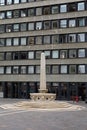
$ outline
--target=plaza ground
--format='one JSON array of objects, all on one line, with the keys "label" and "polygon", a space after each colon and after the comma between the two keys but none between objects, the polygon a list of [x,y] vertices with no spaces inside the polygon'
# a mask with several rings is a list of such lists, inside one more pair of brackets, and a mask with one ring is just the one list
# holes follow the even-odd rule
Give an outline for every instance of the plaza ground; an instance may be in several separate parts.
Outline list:
[{"label": "plaza ground", "polygon": [[[85,102],[72,103],[74,102],[70,101],[69,104],[73,106],[69,110],[67,109],[61,110],[63,109],[58,110],[54,109],[53,110],[45,109],[47,110],[41,109],[23,109],[25,110],[10,108],[9,106],[7,109],[0,107],[0,130],[87,130],[87,104],[85,104]],[[7,106],[21,102],[25,102],[29,100],[10,99],[0,99],[0,106],[7,105]],[[74,109],[74,106],[80,106],[76,108],[78,109]],[[65,104],[65,101],[64,102]],[[80,108],[82,109],[79,109]]]}]

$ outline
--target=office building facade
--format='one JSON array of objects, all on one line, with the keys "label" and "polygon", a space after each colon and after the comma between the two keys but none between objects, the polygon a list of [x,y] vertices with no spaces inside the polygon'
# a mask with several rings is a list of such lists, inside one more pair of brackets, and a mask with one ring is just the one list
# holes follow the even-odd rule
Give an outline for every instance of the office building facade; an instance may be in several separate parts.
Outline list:
[{"label": "office building facade", "polygon": [[56,93],[56,99],[63,100],[72,100],[72,96],[77,96],[84,100],[87,95],[87,1],[85,0],[28,0],[0,0],[0,96],[4,98],[30,98],[29,95],[31,93],[38,92],[40,81],[40,56],[41,52],[44,52],[46,57],[46,81],[48,92]]}]

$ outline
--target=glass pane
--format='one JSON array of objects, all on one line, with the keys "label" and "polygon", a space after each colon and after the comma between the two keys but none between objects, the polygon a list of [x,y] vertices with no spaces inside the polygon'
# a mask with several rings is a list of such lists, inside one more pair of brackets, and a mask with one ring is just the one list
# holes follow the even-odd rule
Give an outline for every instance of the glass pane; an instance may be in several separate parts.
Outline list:
[{"label": "glass pane", "polygon": [[54,14],[58,13],[58,6],[53,6],[52,9],[52,14]]},{"label": "glass pane", "polygon": [[65,5],[60,5],[60,12],[67,12],[67,6]]},{"label": "glass pane", "polygon": [[21,38],[21,45],[26,45],[27,40],[25,39],[27,38]]},{"label": "glass pane", "polygon": [[78,57],[85,57],[85,49],[79,49],[78,52]]},{"label": "glass pane", "polygon": [[0,53],[0,60],[4,60],[4,53]]},{"label": "glass pane", "polygon": [[78,73],[85,73],[85,65],[79,65],[78,68]]},{"label": "glass pane", "polygon": [[14,46],[19,45],[19,39],[18,38],[14,38],[13,40],[13,44]]},{"label": "glass pane", "polygon": [[28,59],[34,59],[34,52],[28,52]]},{"label": "glass pane", "polygon": [[83,10],[85,10],[85,3],[83,2],[79,3],[78,4],[78,11]]},{"label": "glass pane", "polygon": [[37,36],[35,41],[37,42],[34,44],[42,44],[42,36]]},{"label": "glass pane", "polygon": [[0,67],[0,74],[4,74],[4,67]]},{"label": "glass pane", "polygon": [[4,46],[5,44],[5,39],[0,39],[0,46]]},{"label": "glass pane", "polygon": [[11,74],[11,67],[6,67],[6,74]]},{"label": "glass pane", "polygon": [[61,65],[61,73],[67,73],[67,66],[65,65]]},{"label": "glass pane", "polygon": [[19,70],[19,67],[18,66],[14,66],[13,69],[13,74],[18,74]]},{"label": "glass pane", "polygon": [[74,74],[76,73],[76,65],[70,65],[69,68],[69,73]]},{"label": "glass pane", "polygon": [[21,74],[26,74],[26,66],[21,66]]},{"label": "glass pane", "polygon": [[28,30],[34,30],[34,23],[29,23],[28,26]]},{"label": "glass pane", "polygon": [[52,58],[59,58],[59,51],[52,51]]},{"label": "glass pane", "polygon": [[85,34],[78,34],[78,42],[85,42]]},{"label": "glass pane", "polygon": [[34,66],[28,66],[28,74],[34,74]]},{"label": "glass pane", "polygon": [[60,28],[66,28],[67,26],[67,20],[60,20]]}]

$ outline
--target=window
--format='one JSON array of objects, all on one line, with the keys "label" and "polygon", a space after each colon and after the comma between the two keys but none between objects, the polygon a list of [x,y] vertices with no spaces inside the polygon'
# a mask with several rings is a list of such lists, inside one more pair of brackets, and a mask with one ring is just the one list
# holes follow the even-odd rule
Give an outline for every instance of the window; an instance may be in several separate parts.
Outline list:
[{"label": "window", "polygon": [[41,15],[42,15],[42,8],[36,8],[36,16]]},{"label": "window", "polygon": [[12,25],[6,25],[6,32],[9,32],[9,34],[12,30]]},{"label": "window", "polygon": [[78,57],[85,57],[85,49],[79,49],[78,52]]},{"label": "window", "polygon": [[51,58],[51,54],[50,51],[44,51],[46,59],[47,59]]},{"label": "window", "polygon": [[58,6],[53,6],[52,9],[52,14],[57,14],[58,12]]},{"label": "window", "polygon": [[14,0],[14,4],[20,3],[19,2],[19,0]]},{"label": "window", "polygon": [[76,65],[69,65],[69,73],[71,74],[75,74],[76,72]]},{"label": "window", "polygon": [[76,8],[76,3],[69,3],[68,6],[68,11],[71,12],[78,10]]},{"label": "window", "polygon": [[52,21],[52,29],[57,29],[58,27],[58,21]]},{"label": "window", "polygon": [[52,67],[52,74],[58,74],[59,72],[59,66],[57,65],[53,66]]},{"label": "window", "polygon": [[27,2],[27,0],[21,0],[21,3]]},{"label": "window", "polygon": [[66,73],[67,73],[67,65],[61,65],[60,73],[63,73],[61,74]]},{"label": "window", "polygon": [[69,34],[69,42],[70,42],[73,43],[71,42],[76,42],[76,34]]},{"label": "window", "polygon": [[0,19],[5,19],[5,12],[0,12]]},{"label": "window", "polygon": [[28,2],[34,2],[36,0],[28,0]]},{"label": "window", "polygon": [[0,25],[0,33],[4,33],[5,31],[5,25]]},{"label": "window", "polygon": [[34,74],[34,66],[28,66],[28,74]]},{"label": "window", "polygon": [[6,39],[6,46],[11,46],[12,45],[12,41],[11,38],[7,38],[9,39]]},{"label": "window", "polygon": [[20,30],[22,31],[26,31],[27,27],[27,24],[26,23],[22,23],[21,25],[20,23]]},{"label": "window", "polygon": [[0,5],[5,5],[5,0],[0,0]]},{"label": "window", "polygon": [[21,45],[26,45],[27,41],[27,39],[25,37],[20,39]]},{"label": "window", "polygon": [[50,14],[50,7],[44,7],[43,12],[44,15],[46,15]]},{"label": "window", "polygon": [[76,22],[75,19],[70,19],[69,22],[69,27],[75,27],[76,26]]},{"label": "window", "polygon": [[34,45],[34,37],[29,37],[28,40],[28,45]]},{"label": "window", "polygon": [[13,66],[13,74],[18,74],[19,72],[19,67],[17,66]]},{"label": "window", "polygon": [[4,74],[4,67],[0,67],[0,74]]},{"label": "window", "polygon": [[12,4],[12,0],[7,0],[7,5],[8,5]]},{"label": "window", "polygon": [[78,73],[85,73],[85,65],[78,65]]},{"label": "window", "polygon": [[55,50],[53,51],[52,52],[52,58],[59,58],[59,51]]},{"label": "window", "polygon": [[6,55],[6,60],[11,60],[12,59],[12,55],[11,52],[7,52]]},{"label": "window", "polygon": [[17,38],[13,38],[13,44],[14,46],[18,46],[19,44],[19,39]]},{"label": "window", "polygon": [[0,46],[4,46],[5,44],[5,39],[2,39],[1,37],[0,42]]},{"label": "window", "polygon": [[36,40],[36,44],[42,44],[42,36],[37,36],[35,42]]},{"label": "window", "polygon": [[0,60],[4,60],[4,53],[1,53],[0,51]]},{"label": "window", "polygon": [[29,23],[28,26],[28,30],[34,30],[34,23]]},{"label": "window", "polygon": [[67,20],[60,20],[60,28],[66,28],[67,26]]},{"label": "window", "polygon": [[44,44],[50,44],[50,36],[44,36]]},{"label": "window", "polygon": [[76,50],[69,50],[69,58],[76,58]]},{"label": "window", "polygon": [[40,66],[36,66],[36,74],[40,74]]},{"label": "window", "polygon": [[18,52],[14,52],[13,55],[13,60],[17,60],[20,59],[20,53]]},{"label": "window", "polygon": [[7,66],[6,69],[6,74],[11,74],[11,66]]},{"label": "window", "polygon": [[28,9],[28,16],[34,16],[34,8],[30,8],[32,9]]},{"label": "window", "polygon": [[14,10],[13,12],[13,16],[14,18],[18,18],[19,16],[19,10]]},{"label": "window", "polygon": [[43,51],[36,51],[36,59],[40,59],[41,57],[41,52]]},{"label": "window", "polygon": [[26,66],[21,66],[20,74],[21,73],[22,74],[26,74]]},{"label": "window", "polygon": [[24,10],[21,10],[21,17],[26,17],[27,16],[27,12],[26,9],[22,9]]},{"label": "window", "polygon": [[53,37],[52,35],[52,44],[58,44],[59,43],[58,40],[58,35],[54,35]]},{"label": "window", "polygon": [[13,31],[19,31],[19,24],[14,24],[13,27]]},{"label": "window", "polygon": [[50,21],[46,21],[45,23],[44,21],[44,29],[50,29]]},{"label": "window", "polygon": [[67,12],[67,5],[60,5],[60,11],[61,13],[66,12]]},{"label": "window", "polygon": [[77,36],[78,42],[85,42],[85,34],[84,33],[82,34],[78,34]]},{"label": "window", "polygon": [[51,73],[51,67],[52,66],[48,65],[46,67],[46,73],[49,74]]},{"label": "window", "polygon": [[12,11],[7,11],[6,15],[8,19],[9,18],[12,18]]},{"label": "window", "polygon": [[62,43],[67,43],[67,35],[65,34],[60,34],[59,37],[59,42]]},{"label": "window", "polygon": [[42,28],[42,22],[36,22],[36,30],[41,30]]},{"label": "window", "polygon": [[78,25],[79,27],[84,26],[85,26],[85,18],[79,18],[78,20],[77,18]]},{"label": "window", "polygon": [[85,3],[83,2],[79,3],[78,4],[78,11],[85,10]]},{"label": "window", "polygon": [[26,53],[28,52],[20,52],[20,59],[27,59],[28,54]]},{"label": "window", "polygon": [[67,50],[60,50],[60,58],[64,58],[62,59],[67,58]]},{"label": "window", "polygon": [[28,59],[34,59],[34,52],[32,51],[30,52],[28,52]]}]

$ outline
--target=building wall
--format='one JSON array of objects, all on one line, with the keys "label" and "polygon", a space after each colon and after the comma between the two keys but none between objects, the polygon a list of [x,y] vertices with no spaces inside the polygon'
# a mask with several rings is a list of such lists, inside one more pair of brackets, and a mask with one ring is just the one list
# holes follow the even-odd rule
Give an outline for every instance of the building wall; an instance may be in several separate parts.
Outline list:
[{"label": "building wall", "polygon": [[[6,71],[6,67],[11,66],[11,74],[1,73],[0,76],[0,82],[39,82],[40,78],[39,73],[36,73],[36,68],[36,66],[40,66],[40,58],[38,59],[37,60],[36,55],[37,51],[50,51],[50,58],[46,58],[46,65],[51,66],[50,69],[50,73],[47,73],[47,74],[46,78],[47,82],[68,82],[82,82],[82,83],[86,82],[87,76],[87,27],[87,2],[84,0],[71,0],[73,1],[68,0],[64,0],[60,1],[56,0],[55,1],[51,0],[43,0],[45,1],[30,2],[17,4],[7,5],[0,6],[0,13],[8,11],[13,11],[19,9],[19,10],[35,8],[42,7],[42,8],[51,6],[51,9],[54,5],[57,6],[63,5],[67,4],[67,5],[75,3],[85,2],[85,8],[84,10],[76,11],[71,11],[54,14],[49,13],[48,15],[31,16],[16,18],[11,17],[13,18],[0,19],[0,27],[4,25],[5,27],[12,24],[12,29],[15,23],[19,24],[26,23],[27,23],[27,29],[24,31],[19,31],[3,32],[0,33],[0,39],[2,39],[13,38],[11,39],[18,38],[27,37],[27,44],[28,42],[28,37],[31,37],[42,36],[42,43],[43,41],[44,36],[50,36],[50,39],[51,43],[52,36],[57,35],[58,35],[59,41],[61,36],[62,35],[66,35],[67,33],[67,37],[68,43],[64,42],[64,38],[62,43],[54,44],[50,43],[48,44],[41,44],[35,45],[37,44],[32,45],[28,44],[24,46],[19,45],[15,46],[1,46],[0,49],[0,53],[5,53],[4,56],[6,58],[7,53],[10,52],[12,53],[12,57],[13,57],[13,53],[19,52],[34,52],[34,58],[32,59],[27,59],[29,58],[14,60],[15,59],[7,60],[5,59],[0,61],[0,67],[5,67],[4,72]],[[37,28],[35,27],[37,23],[38,22],[42,22],[43,26],[44,26],[44,21],[50,21],[50,28],[48,29],[43,29],[44,27],[40,30],[35,30],[37,29],[32,30],[28,30],[28,23],[36,22],[35,23],[34,28]],[[57,58],[52,58],[53,51],[56,51],[56,49],[60,55],[61,50],[67,50],[67,57],[65,58],[61,58],[60,56]],[[81,18],[85,18],[85,25],[83,26],[78,26],[78,19],[80,19]],[[76,41],[72,42],[69,42],[70,33],[71,34],[76,34]],[[60,20],[67,20],[67,27],[60,27]],[[12,70],[14,66],[20,66],[18,74],[14,74]],[[83,41],[79,42],[78,40],[79,34],[84,34],[85,36],[85,41]],[[61,66],[63,65],[67,65],[67,73],[61,73]],[[74,73],[70,73],[70,65],[76,65],[76,72]],[[76,50],[76,57],[70,58],[69,53],[70,55],[70,50]],[[34,66],[34,71],[35,73],[31,74],[28,73],[28,66]],[[79,73],[78,70],[78,66],[83,67],[79,65],[81,65],[85,66],[85,72]],[[52,73],[52,70],[53,66],[57,66],[58,65],[59,72],[57,73]],[[22,66],[27,66],[27,69],[25,74],[20,73],[21,67]],[[76,24],[75,26],[69,28],[69,24],[70,20],[75,20]],[[58,21],[58,28],[52,28],[52,21]],[[85,53],[85,56],[79,57],[78,54],[81,49],[84,49]],[[18,28],[21,28],[21,24],[20,27]]]}]

